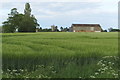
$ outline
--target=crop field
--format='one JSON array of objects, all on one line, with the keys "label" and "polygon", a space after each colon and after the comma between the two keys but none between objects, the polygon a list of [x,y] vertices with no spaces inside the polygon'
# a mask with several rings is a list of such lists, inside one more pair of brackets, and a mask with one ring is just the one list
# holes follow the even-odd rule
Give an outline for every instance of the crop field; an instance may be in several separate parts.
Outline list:
[{"label": "crop field", "polygon": [[38,33],[3,33],[2,36],[2,53],[3,63],[2,68],[3,66],[3,72],[2,77],[5,78],[116,78],[118,77],[118,73],[117,62],[119,58],[118,55],[118,34],[117,32],[105,33],[93,33],[95,32],[87,33],[83,32],[79,33],[65,32],[40,32]]}]

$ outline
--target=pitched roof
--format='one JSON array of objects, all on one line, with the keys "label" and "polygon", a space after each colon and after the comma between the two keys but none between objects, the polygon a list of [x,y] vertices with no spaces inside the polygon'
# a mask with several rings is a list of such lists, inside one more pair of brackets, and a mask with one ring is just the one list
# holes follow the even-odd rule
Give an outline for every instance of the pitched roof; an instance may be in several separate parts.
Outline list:
[{"label": "pitched roof", "polygon": [[72,24],[72,26],[77,26],[75,27],[79,26],[83,26],[92,27],[90,26],[95,27],[100,27],[100,25],[98,24]]}]

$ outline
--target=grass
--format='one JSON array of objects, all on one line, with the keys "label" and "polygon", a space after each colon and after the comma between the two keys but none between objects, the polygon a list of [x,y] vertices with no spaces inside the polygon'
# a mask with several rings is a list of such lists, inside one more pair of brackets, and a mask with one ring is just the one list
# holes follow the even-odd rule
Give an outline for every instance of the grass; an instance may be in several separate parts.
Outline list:
[{"label": "grass", "polygon": [[[40,78],[47,78],[45,77],[52,78],[76,78],[80,77],[84,78],[88,78],[100,67],[96,65],[98,61],[102,59],[102,57],[107,56],[117,56],[118,54],[118,33],[92,33],[86,33],[82,32],[82,33],[62,32],[41,32],[39,33],[3,33],[2,36],[2,43],[3,63],[3,68],[4,74],[3,72],[3,77],[25,77],[26,74],[26,76],[31,78],[35,77]],[[8,72],[7,69],[11,70],[9,71],[15,70],[19,71],[21,69],[25,70],[24,71],[24,72],[19,74],[23,75],[21,76],[16,76]],[[104,76],[100,76],[102,77],[106,77],[106,75]],[[52,67],[54,68],[49,68]]]}]

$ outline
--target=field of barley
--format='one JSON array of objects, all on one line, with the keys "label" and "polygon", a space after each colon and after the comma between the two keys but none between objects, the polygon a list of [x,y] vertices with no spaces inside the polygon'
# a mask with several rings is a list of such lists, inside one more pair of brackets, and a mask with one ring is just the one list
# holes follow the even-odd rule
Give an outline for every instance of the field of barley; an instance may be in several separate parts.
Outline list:
[{"label": "field of barley", "polygon": [[116,78],[118,77],[118,73],[117,62],[119,58],[118,57],[118,34],[117,32],[105,33],[104,32],[100,33],[92,33],[80,32],[76,33],[68,32],[40,32],[38,33],[3,33],[2,36],[2,50],[3,66],[2,64],[3,69],[3,73],[2,77],[5,78]]}]

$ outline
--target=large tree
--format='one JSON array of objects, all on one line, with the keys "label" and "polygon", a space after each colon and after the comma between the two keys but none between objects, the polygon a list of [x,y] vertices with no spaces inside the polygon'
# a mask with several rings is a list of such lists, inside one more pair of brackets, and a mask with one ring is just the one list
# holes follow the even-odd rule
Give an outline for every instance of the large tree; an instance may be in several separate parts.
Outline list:
[{"label": "large tree", "polygon": [[36,30],[36,26],[40,26],[39,25],[37,22],[36,18],[33,16],[29,17],[24,15],[23,20],[22,18],[22,23],[20,27],[18,29],[19,32],[35,32]]},{"label": "large tree", "polygon": [[30,5],[31,4],[27,3],[26,2],[24,11],[25,15],[30,17],[31,13],[31,10]]},{"label": "large tree", "polygon": [[37,19],[33,16],[35,15],[31,15],[31,11],[30,4],[28,3],[26,3],[25,6],[24,14],[20,14],[18,13],[16,8],[11,9],[11,13],[7,15],[9,15],[9,16],[7,20],[8,21],[3,22],[3,31],[6,32],[15,32],[17,28],[19,32],[35,32],[36,31],[36,27],[40,25],[37,23]]},{"label": "large tree", "polygon": [[37,23],[37,19],[33,16],[35,15],[31,15],[31,11],[32,11],[30,7],[30,5],[31,4],[27,3],[25,5],[24,13],[24,17],[23,18],[21,27],[19,27],[18,31],[21,32],[35,32],[36,31],[36,27],[40,25]]},{"label": "large tree", "polygon": [[8,16],[7,21],[4,21],[3,24],[3,32],[7,32],[12,33],[10,32],[15,32],[16,30],[19,26],[21,22],[19,22],[23,19],[22,18],[23,15],[18,13],[16,8],[12,8],[14,9],[11,9],[11,12],[8,14],[9,18]]}]

